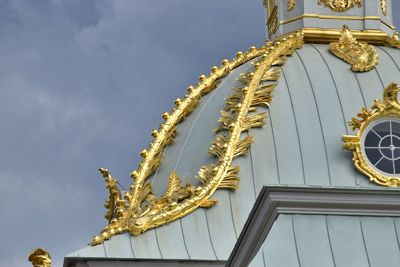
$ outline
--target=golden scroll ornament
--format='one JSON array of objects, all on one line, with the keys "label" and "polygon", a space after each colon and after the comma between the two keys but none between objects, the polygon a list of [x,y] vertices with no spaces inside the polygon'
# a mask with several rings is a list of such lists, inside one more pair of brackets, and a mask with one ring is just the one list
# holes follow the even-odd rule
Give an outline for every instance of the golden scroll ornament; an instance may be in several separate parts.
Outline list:
[{"label": "golden scroll ornament", "polygon": [[393,175],[390,175],[378,170],[369,161],[364,151],[363,137],[369,132],[368,128],[381,120],[398,120],[400,117],[400,104],[398,98],[398,94],[400,90],[400,86],[392,82],[384,91],[383,96],[383,100],[379,100],[375,99],[369,110],[365,108],[362,109],[360,113],[349,122],[349,124],[353,130],[358,130],[357,135],[344,135],[342,139],[343,141],[343,149],[353,152],[353,162],[355,167],[362,173],[368,177],[370,181],[384,186],[393,187],[400,187],[400,178]]},{"label": "golden scroll ornament", "polygon": [[390,39],[389,44],[392,47],[400,49],[400,42],[399,33],[397,32],[395,32]]},{"label": "golden scroll ornament", "polygon": [[318,4],[320,5],[322,4],[334,11],[337,12],[343,12],[348,10],[356,6],[361,7],[362,5],[362,0],[318,0]]},{"label": "golden scroll ornament", "polygon": [[352,70],[356,72],[365,72],[373,69],[378,63],[378,53],[375,47],[364,42],[358,42],[351,32],[347,26],[344,26],[339,40],[338,42],[331,43],[329,46],[330,51],[335,55],[348,63],[352,65]]},{"label": "golden scroll ornament", "polygon": [[31,252],[28,259],[31,262],[33,267],[51,267],[51,258],[48,252],[41,248],[38,248]]}]

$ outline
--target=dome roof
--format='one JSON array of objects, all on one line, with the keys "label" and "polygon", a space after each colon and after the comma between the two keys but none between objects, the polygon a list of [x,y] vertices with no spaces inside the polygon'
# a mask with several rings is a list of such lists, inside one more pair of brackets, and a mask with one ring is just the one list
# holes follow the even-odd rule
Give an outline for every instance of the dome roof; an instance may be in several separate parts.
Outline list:
[{"label": "dome roof", "polygon": [[[342,135],[355,134],[347,124],[363,107],[368,108],[375,98],[381,98],[384,88],[391,83],[400,81],[400,50],[382,46],[376,47],[379,55],[379,64],[371,71],[360,73],[353,72],[350,65],[331,53],[327,44],[305,44],[302,48],[296,51],[281,68],[281,73],[269,108],[259,107],[259,111],[264,111],[268,115],[262,128],[254,128],[242,134],[255,136],[248,154],[234,158],[233,165],[240,166],[240,180],[239,189],[234,191],[221,189],[216,191],[212,198],[218,199],[218,203],[210,209],[198,209],[187,216],[146,232],[136,237],[125,234],[117,235],[96,246],[90,246],[67,256],[67,263],[69,258],[110,258],[165,259],[220,261],[227,260],[262,187],[268,185],[343,188],[375,188],[379,190],[388,190],[370,182],[367,178],[355,169],[352,162],[352,154],[342,149]],[[151,178],[153,193],[157,196],[163,195],[167,187],[171,171],[175,171],[184,183],[195,185],[200,183],[196,177],[200,168],[216,161],[209,153],[210,144],[216,139],[216,134],[213,130],[219,126],[220,111],[226,106],[225,99],[231,95],[234,88],[240,85],[240,74],[250,72],[254,67],[254,58],[229,72],[214,90],[203,97],[199,104],[189,116],[178,125],[176,136],[173,143],[167,147],[160,166]],[[264,250],[272,248],[267,246]]]}]

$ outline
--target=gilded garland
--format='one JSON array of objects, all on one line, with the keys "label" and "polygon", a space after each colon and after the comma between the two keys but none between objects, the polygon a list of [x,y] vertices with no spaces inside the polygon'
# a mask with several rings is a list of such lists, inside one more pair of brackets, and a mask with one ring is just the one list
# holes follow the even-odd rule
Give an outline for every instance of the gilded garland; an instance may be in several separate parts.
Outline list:
[{"label": "gilded garland", "polygon": [[338,57],[342,59],[348,63],[352,65],[352,70],[356,72],[365,72],[373,69],[378,63],[378,53],[375,47],[364,42],[358,42],[351,32],[347,26],[344,26],[339,40],[338,42],[331,43],[329,46],[330,51]]},{"label": "gilded garland", "polygon": [[[199,84],[195,87],[190,86],[186,97],[182,100],[175,100],[176,107],[172,113],[164,113],[163,117],[165,121],[158,130],[154,130],[152,134],[154,138],[148,149],[141,152],[143,159],[138,169],[131,173],[133,181],[129,191],[123,196],[116,186],[117,182],[106,169],[100,169],[110,193],[106,203],[107,212],[106,217],[109,223],[98,236],[94,237],[91,244],[96,245],[117,234],[124,232],[128,232],[136,236],[148,230],[181,218],[200,208],[209,208],[216,204],[217,200],[211,197],[217,189],[237,189],[239,181],[238,175],[239,167],[231,165],[234,158],[247,153],[252,142],[252,136],[242,138],[242,133],[254,127],[263,127],[265,114],[256,112],[258,105],[269,105],[271,98],[271,92],[277,85],[273,83],[279,78],[280,71],[278,67],[284,64],[287,56],[292,54],[294,50],[302,47],[303,37],[300,31],[274,43],[270,42],[260,49],[252,48],[246,53],[239,52],[233,61],[224,60],[221,67],[213,67],[209,76],[201,75]],[[220,127],[215,130],[218,134],[209,151],[216,159],[216,163],[201,167],[197,174],[201,185],[182,184],[178,174],[172,171],[169,177],[169,182],[164,195],[157,198],[152,192],[151,185],[148,179],[159,167],[165,147],[171,143],[176,133],[177,124],[185,118],[195,108],[201,97],[215,88],[219,80],[236,67],[257,57],[260,57],[254,65],[254,71],[241,75],[240,79],[242,86],[236,88],[231,96],[226,99],[226,108],[221,112]]]},{"label": "gilded garland", "polygon": [[362,0],[318,0],[318,4],[323,4],[327,7],[336,12],[343,12],[348,10],[356,6],[361,7],[362,5]]},{"label": "gilded garland", "polygon": [[358,130],[357,135],[353,136],[347,135],[343,135],[343,148],[349,151],[353,152],[353,161],[354,165],[360,172],[369,177],[370,181],[374,182],[381,185],[393,187],[400,187],[400,167],[399,163],[400,155],[400,104],[398,99],[398,95],[400,88],[396,83],[391,83],[384,91],[383,96],[383,100],[375,100],[369,110],[364,108],[361,111],[356,117],[352,119],[349,123],[353,130]]}]

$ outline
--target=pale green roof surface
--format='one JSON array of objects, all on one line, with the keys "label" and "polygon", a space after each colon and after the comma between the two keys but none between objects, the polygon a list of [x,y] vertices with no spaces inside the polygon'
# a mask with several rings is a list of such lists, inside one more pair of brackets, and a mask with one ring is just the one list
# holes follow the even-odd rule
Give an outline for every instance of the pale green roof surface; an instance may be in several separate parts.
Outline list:
[{"label": "pale green roof surface", "polygon": [[249,266],[300,267],[335,267],[363,266],[380,267],[395,267],[400,266],[400,249],[399,244],[400,218],[382,217],[371,217],[316,215],[289,215],[281,214],[274,224],[262,248]]},{"label": "pale green roof surface", "polygon": [[[255,136],[249,155],[236,159],[234,163],[240,165],[241,188],[234,192],[219,189],[214,196],[219,200],[218,205],[206,210],[200,209],[180,220],[147,232],[138,237],[131,237],[127,234],[114,237],[102,245],[90,247],[68,255],[76,257],[213,260],[227,260],[241,231],[258,194],[264,185],[301,185],[323,187],[375,187],[379,190],[387,190],[369,182],[367,178],[354,169],[351,153],[342,150],[341,138],[343,134],[352,134],[351,129],[345,124],[364,107],[369,107],[374,98],[382,98],[383,88],[393,82],[400,82],[400,69],[396,62],[400,62],[400,50],[384,47],[377,47],[379,54],[379,64],[376,69],[365,73],[355,73],[350,70],[351,66],[331,54],[327,45],[317,45],[307,44],[292,56],[282,68],[282,74],[274,94],[266,124],[262,129],[253,129],[249,132]],[[199,168],[214,159],[207,152],[215,135],[212,130],[218,125],[219,112],[224,106],[224,98],[229,95],[240,73],[248,71],[252,64],[247,63],[229,74],[215,91],[204,97],[197,108],[178,128],[178,134],[175,141],[166,151],[166,155],[160,169],[152,179],[154,191],[160,195],[164,192],[170,171],[175,169],[182,179],[194,183]],[[265,254],[278,248],[271,246],[263,249]],[[347,235],[349,245],[352,241],[353,236]],[[314,217],[315,223],[319,223],[319,217]],[[100,229],[93,229],[93,235]],[[298,217],[299,221],[307,219]],[[284,220],[282,216],[277,222]],[[292,255],[293,251],[287,251]]]}]

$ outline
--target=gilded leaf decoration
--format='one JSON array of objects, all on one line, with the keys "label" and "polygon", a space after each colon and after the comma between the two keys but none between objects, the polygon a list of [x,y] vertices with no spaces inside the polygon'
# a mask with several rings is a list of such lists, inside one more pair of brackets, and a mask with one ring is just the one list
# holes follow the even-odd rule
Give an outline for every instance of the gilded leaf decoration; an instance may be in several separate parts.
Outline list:
[{"label": "gilded leaf decoration", "polygon": [[334,11],[337,12],[343,12],[348,10],[356,6],[361,7],[362,5],[362,0],[318,0],[318,4],[322,4]]},{"label": "gilded leaf decoration", "polygon": [[339,40],[338,42],[331,43],[329,46],[330,51],[335,55],[348,63],[352,65],[352,70],[356,72],[363,72],[368,71],[374,68],[378,63],[378,55],[377,51],[375,47],[364,42],[358,42],[351,32],[347,26],[344,26]]},{"label": "gilded leaf decoration", "polygon": [[[239,183],[239,167],[232,164],[234,158],[246,155],[253,140],[252,136],[246,136],[242,134],[253,127],[262,127],[267,114],[257,112],[257,108],[262,105],[268,106],[271,99],[271,94],[280,75],[280,67],[285,61],[285,57],[292,54],[294,50],[301,47],[303,43],[303,36],[300,31],[274,43],[270,42],[260,49],[253,47],[246,53],[239,52],[233,61],[223,60],[221,67],[213,67],[209,76],[201,75],[197,86],[190,86],[187,95],[184,99],[175,101],[176,107],[172,112],[163,114],[165,122],[156,130],[152,134],[154,138],[148,149],[142,151],[143,160],[138,169],[132,172],[133,181],[129,191],[124,196],[123,204],[113,204],[114,210],[109,210],[107,219],[111,219],[109,224],[92,240],[91,245],[99,244],[117,234],[124,232],[128,232],[136,236],[148,230],[181,218],[200,208],[209,208],[217,204],[218,200],[211,197],[219,189],[237,190]],[[240,76],[240,84],[226,100],[226,108],[221,112],[220,127],[216,130],[217,135],[208,152],[215,157],[215,163],[199,168],[198,175],[199,185],[183,184],[178,174],[172,170],[169,177],[169,182],[164,195],[157,198],[153,193],[148,179],[160,165],[163,153],[167,145],[171,143],[176,133],[176,125],[194,109],[201,97],[215,88],[219,80],[236,67],[258,57],[253,70]],[[104,169],[100,169],[110,191],[110,196],[106,203],[113,203],[112,199],[119,199],[120,194],[115,187],[116,180]]]}]

